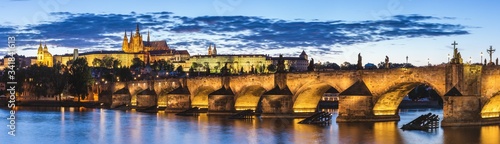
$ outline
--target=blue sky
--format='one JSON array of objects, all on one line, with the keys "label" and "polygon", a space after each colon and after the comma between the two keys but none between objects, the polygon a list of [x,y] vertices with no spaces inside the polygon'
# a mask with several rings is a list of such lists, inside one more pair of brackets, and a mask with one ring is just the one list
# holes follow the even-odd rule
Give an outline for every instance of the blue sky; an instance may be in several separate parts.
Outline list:
[{"label": "blue sky", "polygon": [[[141,33],[145,34],[150,31],[152,40],[167,40],[171,48],[188,50],[192,55],[205,54],[208,43],[216,43],[219,53],[226,54],[250,53],[297,56],[303,49],[317,61],[323,62],[327,61],[339,63],[346,61],[355,63],[359,52],[363,57],[363,63],[378,63],[384,60],[386,55],[390,57],[391,62],[402,63],[408,55],[409,62],[418,65],[427,65],[428,58],[431,64],[438,64],[447,61],[447,55],[452,53],[451,44],[454,40],[459,43],[458,47],[465,61],[479,62],[481,51],[484,58],[488,57],[485,50],[491,45],[495,48],[500,45],[497,35],[500,31],[497,17],[499,2],[493,1],[450,1],[413,0],[343,1],[338,0],[294,1],[277,0],[271,1],[251,0],[224,0],[190,1],[173,0],[165,1],[129,1],[111,0],[107,1],[89,0],[85,1],[69,0],[10,0],[0,6],[0,35],[0,43],[6,43],[7,35],[16,35],[17,41],[18,53],[29,56],[36,56],[36,49],[40,40],[47,42],[50,51],[54,54],[64,54],[78,47],[80,51],[109,50],[120,50],[124,31],[134,30],[136,22],[141,24]],[[7,51],[4,46],[0,51],[2,55]],[[500,54],[494,53],[494,59]]]}]

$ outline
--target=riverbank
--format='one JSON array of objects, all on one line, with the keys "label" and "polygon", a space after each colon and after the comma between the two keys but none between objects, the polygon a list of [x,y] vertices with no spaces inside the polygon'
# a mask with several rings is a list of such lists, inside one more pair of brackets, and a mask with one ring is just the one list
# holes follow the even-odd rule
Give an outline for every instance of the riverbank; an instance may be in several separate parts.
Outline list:
[{"label": "riverbank", "polygon": [[[61,101],[43,100],[38,100],[34,101],[18,101],[16,102],[16,106],[31,107],[77,107],[96,108],[102,108],[103,106],[98,102],[86,102],[66,101]],[[5,107],[7,106],[6,103],[2,102],[1,103],[1,107]]]}]

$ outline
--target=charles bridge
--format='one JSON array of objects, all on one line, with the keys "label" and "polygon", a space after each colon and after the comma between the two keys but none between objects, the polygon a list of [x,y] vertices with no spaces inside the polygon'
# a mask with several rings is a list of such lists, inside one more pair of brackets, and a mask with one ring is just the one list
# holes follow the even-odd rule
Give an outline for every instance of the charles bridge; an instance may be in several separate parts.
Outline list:
[{"label": "charles bridge", "polygon": [[405,95],[418,85],[424,84],[432,87],[443,99],[443,115],[442,126],[483,125],[500,123],[500,85],[496,83],[500,78],[500,67],[496,66],[470,65],[466,64],[445,64],[447,65],[425,67],[364,70],[345,70],[317,72],[262,74],[234,76],[216,76],[181,78],[174,78],[157,80],[122,82],[117,82],[100,85],[93,88],[94,93],[98,93],[100,101],[114,105],[125,104],[138,107],[154,106],[163,107],[168,112],[182,111],[194,107],[207,108],[209,115],[214,114],[233,113],[237,111],[249,109],[262,111],[262,115],[282,115],[295,116],[316,111],[319,102],[324,93],[330,89],[334,89],[339,92],[339,106],[337,122],[376,121],[384,121],[399,120],[398,107]]}]

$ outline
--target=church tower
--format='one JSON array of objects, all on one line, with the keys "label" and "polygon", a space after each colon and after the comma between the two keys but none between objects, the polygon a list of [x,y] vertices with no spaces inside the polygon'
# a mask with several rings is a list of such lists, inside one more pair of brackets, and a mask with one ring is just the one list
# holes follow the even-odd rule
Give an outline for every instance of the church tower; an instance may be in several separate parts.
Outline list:
[{"label": "church tower", "polygon": [[125,52],[130,52],[129,47],[129,43],[126,32],[125,30],[122,46],[122,50]]},{"label": "church tower", "polygon": [[216,45],[214,43],[214,47],[212,51],[212,55],[217,55]]},{"label": "church tower", "polygon": [[129,45],[130,49],[132,49],[132,52],[136,53],[139,52],[144,51],[143,47],[143,43],[141,34],[138,32],[140,31],[139,28],[139,24],[137,24],[136,27],[136,31],[135,35],[131,36],[132,37],[130,41],[131,41]]},{"label": "church tower", "polygon": [[208,53],[208,55],[212,55],[212,51],[211,44],[209,44]]},{"label": "church tower", "polygon": [[39,65],[43,63],[42,60],[43,62],[43,50],[42,43],[41,40],[38,48],[37,57],[37,64],[39,64]]},{"label": "church tower", "polygon": [[53,57],[48,50],[46,43],[42,49],[42,45],[41,41],[40,43],[37,54],[37,63],[40,65],[45,65],[49,67],[53,67]]},{"label": "church tower", "polygon": [[304,50],[303,50],[299,57],[303,59],[308,60],[308,56],[305,52]]}]

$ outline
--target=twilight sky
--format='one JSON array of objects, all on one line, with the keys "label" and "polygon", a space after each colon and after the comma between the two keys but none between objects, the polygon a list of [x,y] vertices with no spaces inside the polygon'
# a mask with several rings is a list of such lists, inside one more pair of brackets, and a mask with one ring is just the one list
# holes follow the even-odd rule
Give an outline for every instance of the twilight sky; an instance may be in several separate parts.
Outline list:
[{"label": "twilight sky", "polygon": [[[384,60],[387,54],[392,62],[400,63],[405,62],[405,57],[409,56],[409,62],[418,65],[427,65],[428,59],[431,64],[438,64],[447,61],[447,55],[452,53],[451,42],[456,41],[465,61],[479,62],[480,52],[484,52],[483,59],[487,57],[486,50],[491,45],[495,48],[500,45],[497,34],[500,30],[498,17],[500,2],[495,1],[407,0],[350,1],[330,0],[305,1],[275,0],[271,1],[255,0],[226,0],[184,1],[180,0],[156,1],[88,0],[84,1],[70,0],[10,0],[0,5],[0,43],[5,43],[0,49],[0,55],[6,54],[7,35],[15,35],[17,40],[18,53],[27,56],[35,56],[39,41],[45,41],[49,47],[49,51],[54,54],[70,53],[76,47],[82,52],[100,50],[121,50],[121,43],[125,30],[129,36],[131,30],[135,30],[135,24],[140,23],[141,32],[144,36],[150,30],[152,40],[166,40],[171,48],[188,50],[191,55],[204,54],[209,43],[217,44],[218,54],[261,54],[298,56],[303,49],[316,61],[341,63],[345,61],[356,63],[358,52],[363,56],[363,63],[378,63]],[[500,54],[493,53],[494,60]]]}]

